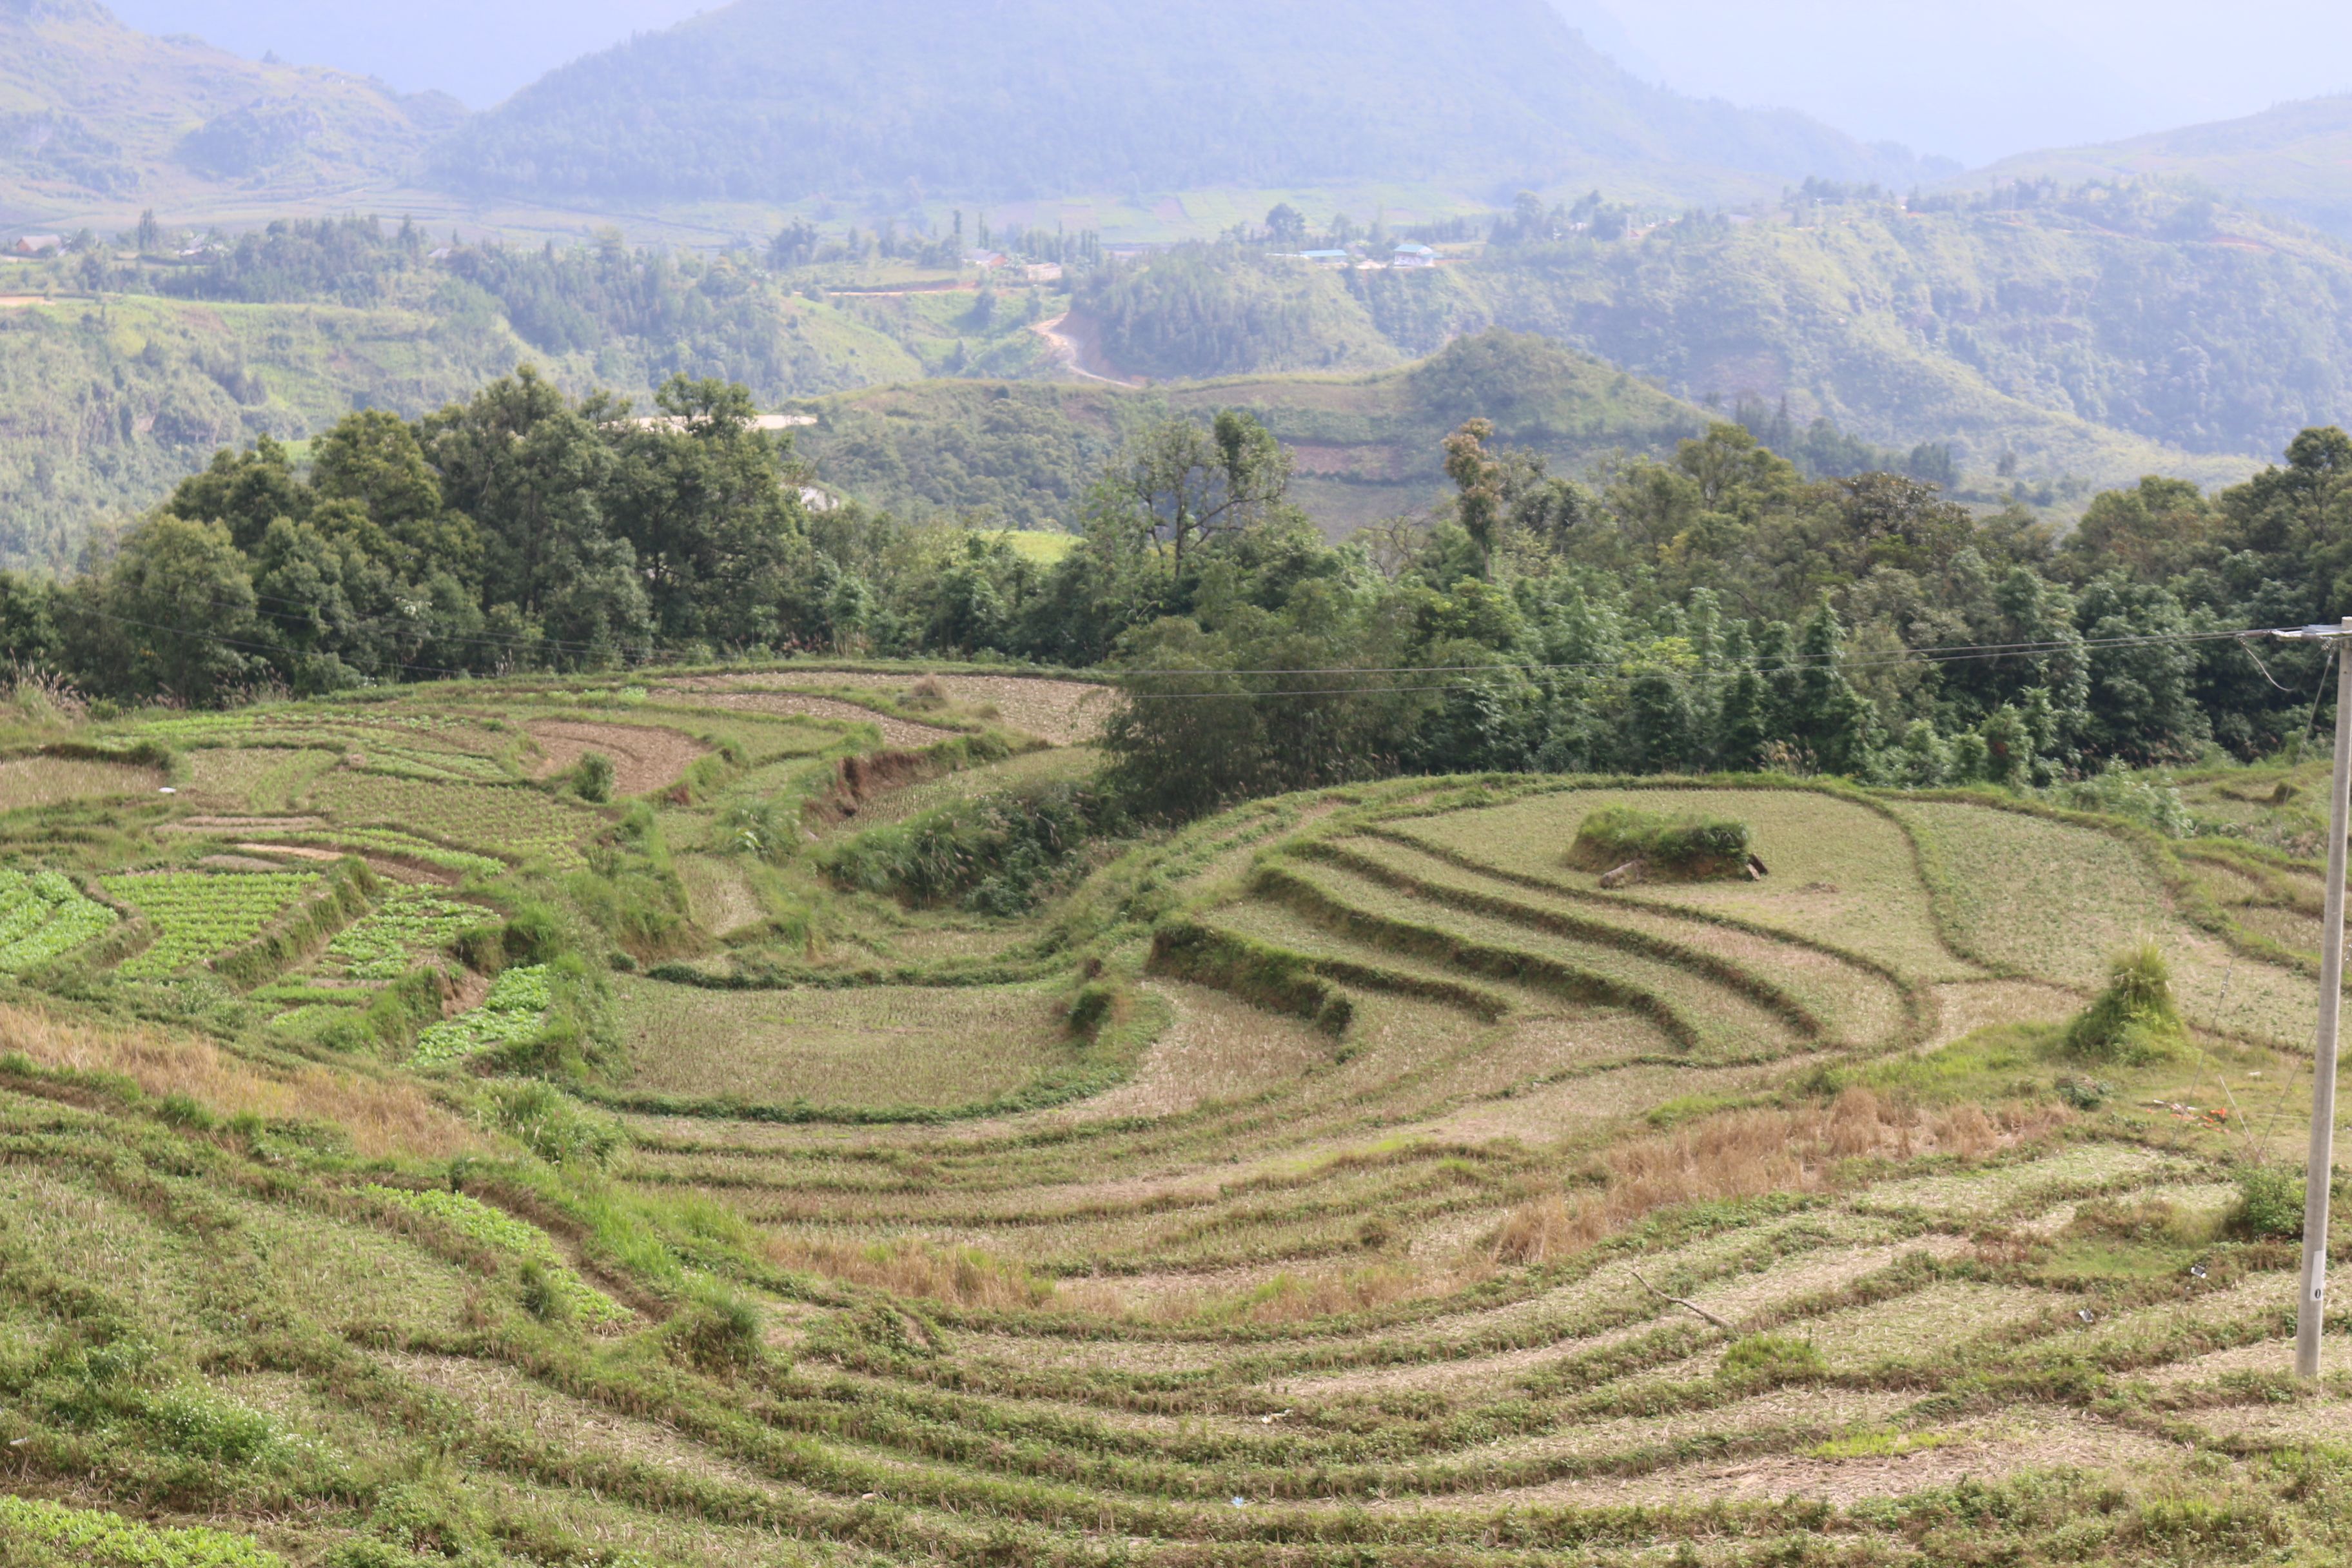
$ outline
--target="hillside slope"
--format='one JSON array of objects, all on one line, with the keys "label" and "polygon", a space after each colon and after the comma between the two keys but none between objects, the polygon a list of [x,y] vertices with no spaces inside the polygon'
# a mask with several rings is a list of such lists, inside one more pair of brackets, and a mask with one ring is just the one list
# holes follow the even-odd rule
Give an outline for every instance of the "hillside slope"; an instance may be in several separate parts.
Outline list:
[{"label": "hillside slope", "polygon": [[1426,362],[1360,375],[1267,374],[1177,384],[1141,394],[1102,385],[933,382],[852,392],[793,405],[817,421],[797,434],[796,446],[828,487],[908,517],[961,514],[1020,527],[1061,528],[1080,518],[1084,492],[1129,433],[1164,409],[1246,408],[1266,424],[1290,450],[1297,469],[1292,495],[1331,534],[1428,506],[1446,491],[1440,443],[1446,433],[1474,415],[1495,420],[1503,440],[1542,452],[1560,473],[1574,473],[1606,451],[1655,452],[1703,429],[1708,414],[1581,353],[1534,337],[1491,333],[1456,342]]},{"label": "hillside slope", "polygon": [[411,169],[427,144],[462,117],[462,107],[439,94],[400,98],[381,84],[331,70],[250,62],[187,37],[159,38],[125,26],[92,0],[0,0],[0,223],[31,224],[92,209],[147,205],[171,212],[228,192],[253,205],[312,196],[363,183],[386,184]]},{"label": "hillside slope", "polygon": [[1162,377],[1380,365],[1383,353],[1408,359],[1491,324],[1547,336],[1658,382],[1680,397],[1728,410],[1741,403],[1786,404],[1800,426],[1818,416],[1882,447],[1950,444],[1964,471],[1990,479],[2008,456],[2021,476],[2116,482],[2158,471],[2210,481],[2239,476],[2304,427],[2338,422],[2352,387],[2352,250],[2298,227],[2146,185],[2043,193],[2034,200],[1931,197],[1913,206],[1851,195],[1736,222],[1701,215],[1622,238],[1507,219],[1483,250],[1420,272],[1308,269],[1232,246],[1189,247],[1097,275],[1078,289],[1077,308],[1114,367]]},{"label": "hillside slope", "polygon": [[1954,183],[1958,188],[1989,189],[2013,181],[2053,179],[2070,184],[2091,179],[2161,176],[2189,180],[2227,200],[2352,238],[2352,94],[2285,103],[2242,119],[2187,127],[2103,144],[2041,151],[2006,159]]},{"label": "hillside slope", "polygon": [[741,1],[563,68],[459,132],[434,158],[437,176],[467,192],[610,202],[880,196],[915,207],[927,198],[987,199],[1467,175],[1482,186],[1552,184],[1608,169],[1663,172],[1692,200],[1805,176],[1917,178],[1923,166],[1901,150],[1871,149],[1801,116],[1693,100],[1641,83],[1585,45],[1543,0],[1478,0],[1443,9],[1399,0],[1363,0],[1337,26],[1329,6],[1211,0],[1179,7],[1126,5],[1111,0],[1015,0],[982,8],[888,0],[845,7],[806,0]]},{"label": "hillside slope", "polygon": [[[986,1563],[1515,1568],[1565,1562],[1781,1562],[1827,1535],[1858,1561],[2129,1563],[2338,1560],[2348,1520],[2321,1447],[2344,1415],[2341,1384],[2290,1384],[2294,1157],[2322,868],[2212,837],[2179,841],[1995,795],[1868,792],[1825,781],[1422,777],[1251,803],[1180,830],[1108,843],[1025,912],[858,889],[847,874],[959,819],[1053,803],[1088,763],[1079,744],[1010,756],[994,715],[1079,741],[1094,691],[989,668],[816,670],[806,661],[558,683],[488,681],[77,724],[7,719],[0,1060],[0,1557],[23,1568],[671,1568]],[[1601,812],[1700,811],[1751,837],[1769,877],[1606,889],[1564,857]],[[2143,1049],[2069,1034],[2124,942],[2162,944],[2181,1026]],[[2199,779],[2240,822],[2315,797],[2324,763]],[[533,780],[583,743],[632,759],[634,801],[597,807]],[[136,767],[29,754],[45,743],[139,757]],[[880,711],[925,692],[922,725]]]}]

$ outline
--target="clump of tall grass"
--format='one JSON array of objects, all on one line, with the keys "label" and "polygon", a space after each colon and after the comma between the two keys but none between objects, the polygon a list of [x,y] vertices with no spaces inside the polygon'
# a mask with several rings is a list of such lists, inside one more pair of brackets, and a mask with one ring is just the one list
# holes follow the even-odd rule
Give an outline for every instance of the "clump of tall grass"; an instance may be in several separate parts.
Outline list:
[{"label": "clump of tall grass", "polygon": [[2126,1065],[2141,1065],[2168,1058],[2188,1039],[2171,988],[2168,964],[2153,941],[2145,940],[2112,959],[2107,987],[2067,1026],[2063,1046],[2067,1054],[2084,1060]]},{"label": "clump of tall grass", "polygon": [[5,686],[5,696],[0,700],[18,721],[36,725],[68,725],[80,722],[89,716],[89,703],[77,686],[68,678],[44,667],[12,661],[0,674],[0,686]]},{"label": "clump of tall grass", "polygon": [[947,1247],[908,1237],[860,1245],[773,1236],[765,1246],[769,1259],[782,1268],[821,1274],[838,1280],[881,1289],[898,1296],[938,1300],[963,1307],[996,1310],[1031,1310],[1046,1305],[1055,1294],[1052,1281],[1035,1277],[1021,1266],[969,1247]]}]

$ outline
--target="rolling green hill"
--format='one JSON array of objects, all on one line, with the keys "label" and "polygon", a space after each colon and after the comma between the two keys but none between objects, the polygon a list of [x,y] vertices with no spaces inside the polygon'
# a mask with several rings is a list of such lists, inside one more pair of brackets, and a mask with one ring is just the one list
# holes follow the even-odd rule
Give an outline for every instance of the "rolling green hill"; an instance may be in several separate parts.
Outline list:
[{"label": "rolling green hill", "polygon": [[1481,0],[1447,7],[1366,0],[1338,14],[1320,5],[1212,0],[1174,8],[1094,0],[1021,0],[981,8],[883,0],[848,7],[804,0],[741,1],[563,68],[460,130],[434,154],[436,177],[463,192],[616,205],[721,199],[793,202],[821,195],[915,210],[935,198],[979,200],[1423,179],[1433,175],[1543,187],[1605,174],[1657,175],[1690,201],[1769,191],[1799,176],[1916,179],[1927,170],[1901,150],[1868,148],[1801,116],[1694,100],[1641,83],[1585,45],[1544,0]]},{"label": "rolling green hill", "polygon": [[2199,125],[2103,144],[2042,151],[2008,158],[1953,183],[1956,189],[1986,190],[2017,181],[2054,180],[2069,185],[2094,179],[2155,177],[2181,181],[2231,202],[2352,239],[2352,96],[2333,96],[2287,103],[2238,120]]},{"label": "rolling green hill", "polygon": [[180,209],[230,193],[256,206],[393,184],[415,169],[427,144],[462,119],[463,107],[441,96],[400,97],[378,83],[330,70],[251,62],[188,38],[158,38],[126,27],[93,0],[0,0],[0,226],[39,224],[102,210]]}]

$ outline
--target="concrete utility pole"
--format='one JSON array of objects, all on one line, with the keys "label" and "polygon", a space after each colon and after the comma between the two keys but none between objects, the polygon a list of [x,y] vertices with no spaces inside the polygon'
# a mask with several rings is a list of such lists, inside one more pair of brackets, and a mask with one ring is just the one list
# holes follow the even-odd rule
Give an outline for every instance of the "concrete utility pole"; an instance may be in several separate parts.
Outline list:
[{"label": "concrete utility pole", "polygon": [[2314,1099],[2306,1176],[2306,1201],[2298,1302],[2295,1373],[2310,1380],[2319,1376],[2326,1267],[2346,914],[2347,837],[2352,831],[2352,616],[2336,626],[2318,626],[2273,634],[2284,637],[2327,641],[2337,664],[2337,710],[2331,794],[2331,830],[2323,928],[2322,967],[2314,1068]]}]

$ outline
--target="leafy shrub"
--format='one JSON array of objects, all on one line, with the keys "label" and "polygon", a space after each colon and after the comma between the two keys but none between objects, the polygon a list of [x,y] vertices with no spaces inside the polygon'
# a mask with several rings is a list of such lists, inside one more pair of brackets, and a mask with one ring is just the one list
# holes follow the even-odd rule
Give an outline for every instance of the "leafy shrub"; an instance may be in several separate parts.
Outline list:
[{"label": "leafy shrub", "polygon": [[2042,793],[2044,799],[2072,810],[2111,816],[2143,824],[2170,837],[2187,837],[2195,830],[2194,819],[2175,787],[2134,773],[2118,763],[2105,772],[2083,780],[2059,784]]},{"label": "leafy shrub", "polygon": [[527,1079],[493,1085],[488,1091],[482,1121],[516,1137],[541,1159],[555,1164],[601,1164],[622,1144],[624,1135],[616,1122],[587,1110],[546,1081]]},{"label": "leafy shrub", "polygon": [[185,1094],[174,1093],[165,1097],[157,1106],[157,1115],[168,1124],[193,1131],[208,1131],[215,1125],[215,1119],[206,1108]]},{"label": "leafy shrub", "polygon": [[2081,1075],[2070,1075],[2058,1080],[2055,1087],[2059,1098],[2072,1109],[2081,1111],[2091,1111],[2099,1109],[2114,1093],[2114,1088],[2105,1081]]},{"label": "leafy shrub", "polygon": [[988,796],[948,804],[901,824],[869,830],[824,853],[819,867],[837,886],[894,896],[914,907],[935,907],[953,903],[981,913],[1010,918],[1032,910],[1077,863],[1089,837],[1104,826],[1105,805],[1091,785],[1066,781],[1044,781]]},{"label": "leafy shrub", "polygon": [[600,753],[591,752],[583,754],[571,772],[570,784],[574,793],[584,801],[599,804],[610,801],[615,780],[615,771],[612,761]]},{"label": "leafy shrub", "polygon": [[2284,1164],[2249,1164],[2241,1167],[2235,1174],[2240,1196],[2231,1214],[2231,1229],[2252,1238],[2300,1237],[2303,1228],[2306,1194],[2305,1177],[2303,1170]]},{"label": "leafy shrub", "polygon": [[1633,861],[1641,861],[1651,871],[1696,879],[1743,875],[1751,853],[1750,831],[1746,824],[1727,819],[1662,814],[1629,805],[1603,806],[1585,817],[1568,858],[1571,867],[1602,872]]},{"label": "leafy shrub", "polygon": [[541,1321],[554,1324],[569,1323],[572,1315],[572,1296],[556,1276],[537,1260],[526,1260],[521,1267],[520,1277],[520,1298],[525,1310]]},{"label": "leafy shrub", "polygon": [[2068,1026],[2063,1045],[2069,1054],[2085,1060],[2136,1065],[2164,1059],[2187,1039],[2170,985],[2168,966],[2154,942],[2144,942],[2112,960],[2108,987]]}]

